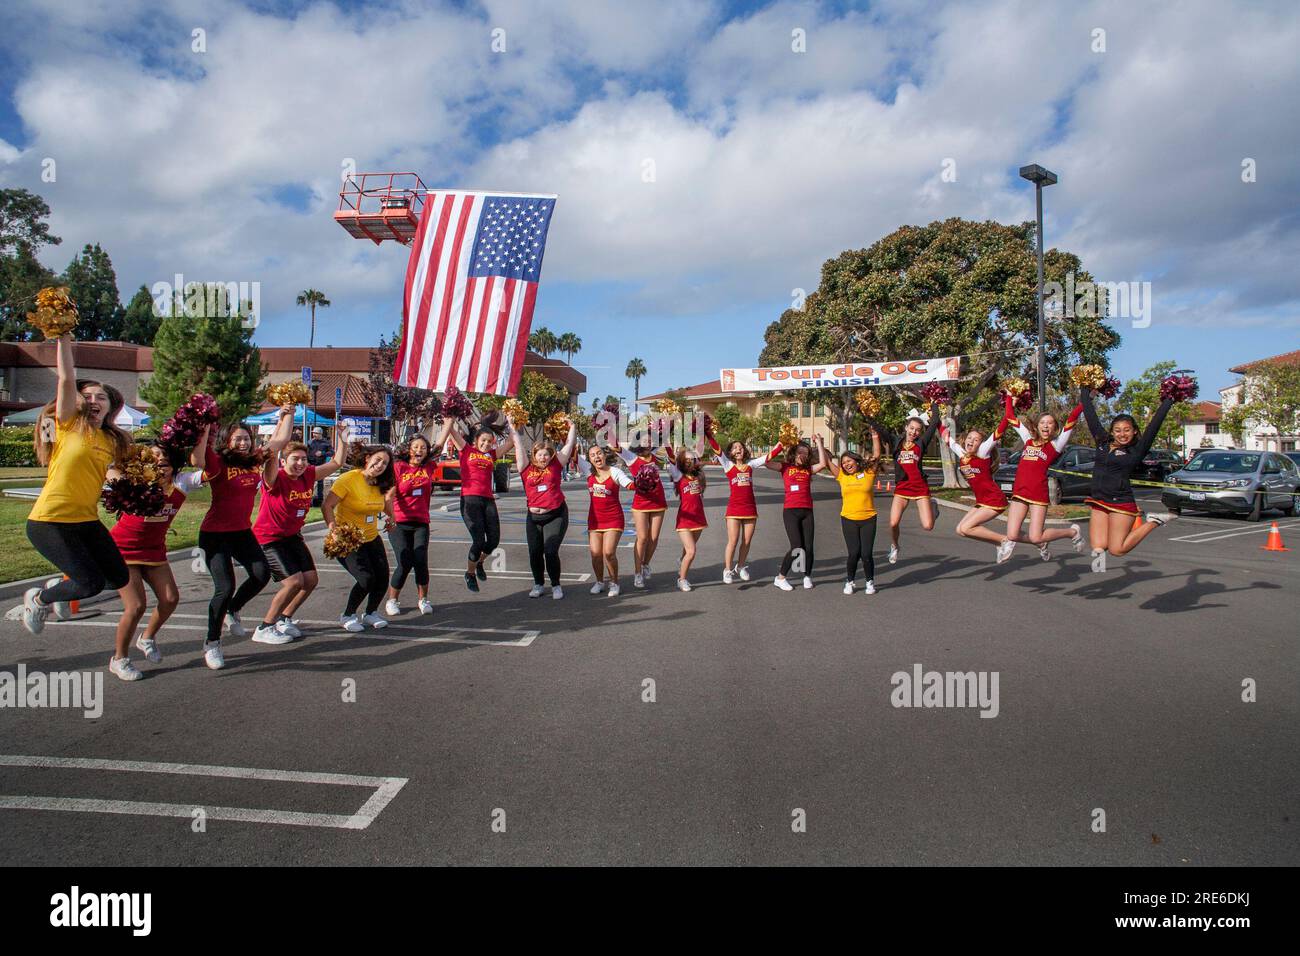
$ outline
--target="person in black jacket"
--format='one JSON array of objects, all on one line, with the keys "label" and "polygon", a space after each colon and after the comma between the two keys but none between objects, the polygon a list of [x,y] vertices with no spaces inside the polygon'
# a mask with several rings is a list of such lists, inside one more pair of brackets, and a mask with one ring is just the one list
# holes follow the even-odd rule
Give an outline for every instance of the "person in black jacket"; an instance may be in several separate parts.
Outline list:
[{"label": "person in black jacket", "polygon": [[1103,428],[1096,414],[1091,388],[1083,387],[1080,392],[1084,415],[1097,447],[1091,482],[1091,495],[1084,500],[1091,508],[1089,536],[1094,558],[1106,550],[1117,556],[1130,552],[1153,530],[1172,521],[1176,516],[1164,513],[1147,514],[1145,521],[1136,520],[1142,517],[1130,483],[1131,472],[1143,461],[1173,403],[1173,399],[1163,400],[1140,437],[1136,420],[1129,414],[1118,415],[1112,420],[1109,430]]},{"label": "person in black jacket", "polygon": [[[315,466],[323,465],[332,456],[333,447],[329,440],[325,438],[324,431],[322,427],[314,427],[311,432],[312,438],[308,446],[308,464]],[[321,504],[324,495],[322,479],[316,483],[312,506],[317,507]]]}]

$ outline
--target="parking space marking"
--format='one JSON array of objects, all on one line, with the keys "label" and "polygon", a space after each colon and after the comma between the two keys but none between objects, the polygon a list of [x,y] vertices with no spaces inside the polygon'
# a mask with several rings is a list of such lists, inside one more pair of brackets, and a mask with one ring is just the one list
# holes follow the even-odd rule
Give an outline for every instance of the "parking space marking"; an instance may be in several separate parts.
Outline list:
[{"label": "parking space marking", "polygon": [[[1272,524],[1261,524],[1261,526],[1244,530],[1225,532],[1218,530],[1203,532],[1177,537],[1171,537],[1169,541],[1179,541],[1191,543],[1207,543],[1233,537],[1258,533],[1264,533],[1271,530]],[[1279,530],[1300,527],[1300,521],[1278,525]]]},{"label": "parking space marking", "polygon": [[[492,572],[492,577],[506,580],[530,582],[532,578],[531,571],[519,570],[497,570]],[[458,568],[429,568],[430,576],[452,577],[463,578],[466,573],[465,567]],[[565,572],[561,574],[562,580],[567,580],[574,583],[585,583],[591,576],[590,572],[580,573]],[[317,573],[327,573],[350,574],[347,570],[340,568],[317,567]]]},{"label": "parking space marking", "polygon": [[374,788],[374,792],[353,814],[333,814],[251,808],[101,799],[21,795],[0,795],[0,809],[43,810],[189,818],[200,807],[209,819],[283,825],[293,825],[355,830],[365,830],[407,783],[408,778],[372,776],[138,761],[18,755],[0,755],[0,766],[48,769],[73,769],[168,774]]}]

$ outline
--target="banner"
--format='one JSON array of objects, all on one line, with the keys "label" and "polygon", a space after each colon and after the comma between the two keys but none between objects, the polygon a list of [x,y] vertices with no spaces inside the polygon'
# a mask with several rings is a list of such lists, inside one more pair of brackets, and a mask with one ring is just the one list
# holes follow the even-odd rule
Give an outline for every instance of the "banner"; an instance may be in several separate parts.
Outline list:
[{"label": "banner", "polygon": [[960,377],[961,356],[912,360],[893,360],[876,363],[854,362],[849,363],[766,368],[724,368],[720,370],[721,390],[745,392],[844,387],[864,387],[915,384],[956,379]]}]

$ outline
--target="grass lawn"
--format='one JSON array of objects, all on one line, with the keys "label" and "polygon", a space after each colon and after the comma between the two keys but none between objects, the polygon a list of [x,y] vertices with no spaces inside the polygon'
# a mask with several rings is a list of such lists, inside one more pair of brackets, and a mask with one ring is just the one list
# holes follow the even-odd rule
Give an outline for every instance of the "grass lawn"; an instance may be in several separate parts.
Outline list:
[{"label": "grass lawn", "polygon": [[[44,478],[46,474],[46,468],[34,466],[32,467],[0,467],[0,480],[12,478]],[[37,482],[34,484],[40,484],[43,482]]]},{"label": "grass lawn", "polygon": [[[0,583],[21,579],[53,571],[53,567],[36,552],[26,537],[25,523],[34,501],[0,497]],[[210,489],[205,486],[192,493],[173,521],[167,540],[167,549],[172,550],[196,546],[199,526],[211,501]],[[101,509],[100,518],[110,529],[117,519]],[[308,515],[307,522],[321,520],[320,509],[312,508]]]},{"label": "grass lawn", "polygon": [[[1081,504],[1065,504],[1048,506],[1048,517],[1073,520],[1090,518],[1090,508]],[[974,497],[968,489],[955,489],[934,488],[930,489],[934,496],[950,501],[968,505],[974,505]]]}]

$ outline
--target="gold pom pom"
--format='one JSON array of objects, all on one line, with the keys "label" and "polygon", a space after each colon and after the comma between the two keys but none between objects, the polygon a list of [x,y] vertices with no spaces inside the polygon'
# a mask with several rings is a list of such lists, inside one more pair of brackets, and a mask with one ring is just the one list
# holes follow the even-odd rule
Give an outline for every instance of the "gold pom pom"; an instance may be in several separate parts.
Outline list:
[{"label": "gold pom pom", "polygon": [[267,402],[276,406],[310,404],[312,397],[310,388],[298,378],[269,386],[266,391]]},{"label": "gold pom pom", "polygon": [[323,545],[325,556],[331,558],[342,558],[357,550],[363,543],[361,530],[358,526],[344,522],[340,522],[326,535]]},{"label": "gold pom pom", "polygon": [[78,322],[77,308],[69,296],[67,287],[45,287],[38,292],[35,299],[37,307],[35,311],[27,314],[28,323],[43,333],[46,339],[54,339],[73,330]]},{"label": "gold pom pom", "polygon": [[1021,378],[1011,378],[1002,383],[1001,390],[1014,397],[1017,397],[1030,391],[1031,387],[1027,381]]},{"label": "gold pom pom", "polygon": [[779,441],[782,446],[788,448],[798,444],[800,437],[798,429],[793,423],[787,421],[780,426],[779,437]]},{"label": "gold pom pom", "polygon": [[122,462],[122,472],[131,482],[143,484],[158,482],[159,478],[156,458],[151,448],[147,445],[131,444]]},{"label": "gold pom pom", "polygon": [[1077,387],[1087,387],[1093,389],[1099,389],[1105,384],[1106,378],[1105,370],[1100,365],[1094,364],[1075,366],[1070,373],[1073,384]]},{"label": "gold pom pom", "polygon": [[661,416],[668,417],[678,417],[682,412],[682,408],[676,401],[669,399],[662,399],[655,402],[652,407],[655,412]]},{"label": "gold pom pom", "polygon": [[551,441],[557,443],[563,443],[567,438],[569,427],[569,418],[564,412],[557,412],[548,418],[543,427],[544,434]]},{"label": "gold pom pom", "polygon": [[525,428],[529,423],[530,417],[528,411],[517,398],[509,398],[502,405],[502,411],[516,429]]},{"label": "gold pom pom", "polygon": [[861,414],[867,417],[874,417],[880,413],[881,403],[873,389],[863,388],[855,392],[854,398]]}]

